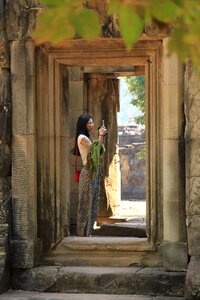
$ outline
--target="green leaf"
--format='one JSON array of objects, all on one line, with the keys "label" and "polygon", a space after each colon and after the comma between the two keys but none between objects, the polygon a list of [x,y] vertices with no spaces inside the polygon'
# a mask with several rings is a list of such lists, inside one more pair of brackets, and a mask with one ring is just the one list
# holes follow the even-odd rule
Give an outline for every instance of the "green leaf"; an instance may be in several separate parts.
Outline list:
[{"label": "green leaf", "polygon": [[121,34],[125,41],[125,43],[128,49],[131,49],[134,43],[141,34],[143,30],[144,23],[142,19],[140,17],[135,11],[132,6],[123,6],[119,13],[119,18],[120,30]]},{"label": "green leaf", "polygon": [[166,2],[158,4],[152,7],[152,16],[159,20],[163,22],[168,22],[172,21],[174,17],[180,15],[182,12],[181,8],[177,5],[174,3],[170,1],[166,1]]},{"label": "green leaf", "polygon": [[68,10],[64,8],[66,7],[64,6],[60,6],[62,7],[52,8],[48,8],[43,15],[42,13],[38,18],[37,26],[37,30],[35,31],[33,36],[37,39],[41,40],[42,41],[49,41],[55,43],[62,41],[64,39],[68,38],[72,38],[75,34],[75,32],[72,26],[69,22],[67,15]]},{"label": "green leaf", "polygon": [[110,3],[108,9],[108,14],[113,15],[111,14],[116,13],[120,11],[123,6],[119,0],[110,0]]},{"label": "green leaf", "polygon": [[94,13],[94,12],[84,8],[83,9],[79,9],[74,12],[74,13],[70,18],[71,23],[74,27],[79,36],[80,36],[87,39],[95,38],[99,35],[100,31],[100,26],[99,21],[97,17]]}]

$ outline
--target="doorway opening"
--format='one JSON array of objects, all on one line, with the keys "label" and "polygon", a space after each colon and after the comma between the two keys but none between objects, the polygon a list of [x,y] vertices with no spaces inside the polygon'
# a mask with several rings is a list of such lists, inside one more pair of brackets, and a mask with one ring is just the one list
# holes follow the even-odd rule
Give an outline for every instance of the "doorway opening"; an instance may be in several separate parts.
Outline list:
[{"label": "doorway opening", "polygon": [[130,224],[142,224],[144,229],[146,225],[146,151],[145,128],[145,76],[130,76],[128,77],[120,77],[120,111],[118,114],[118,141],[120,165],[121,177],[121,199],[119,211],[119,215],[126,218],[126,222]]},{"label": "doorway opening", "polygon": [[[131,72],[118,77],[119,73],[109,74],[104,74],[105,78],[113,79],[118,81],[119,97],[119,102],[118,113],[116,110],[117,127],[112,129],[117,130],[116,149],[114,156],[115,161],[110,170],[111,176],[115,178],[115,181],[109,178],[105,180],[105,185],[108,180],[110,186],[106,186],[107,201],[111,207],[111,215],[106,217],[101,218],[101,211],[94,231],[94,235],[109,236],[136,237],[146,237],[146,167],[145,148],[146,144],[145,137],[145,79],[144,74],[140,69],[139,76],[134,76]],[[90,74],[89,77],[96,78],[100,76]],[[109,191],[111,185],[113,191]]]}]

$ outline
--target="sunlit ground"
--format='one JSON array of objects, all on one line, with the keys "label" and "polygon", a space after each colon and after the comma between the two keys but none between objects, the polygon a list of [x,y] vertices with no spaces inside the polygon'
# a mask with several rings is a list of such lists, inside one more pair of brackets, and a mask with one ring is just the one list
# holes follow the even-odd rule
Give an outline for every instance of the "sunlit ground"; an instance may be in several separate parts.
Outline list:
[{"label": "sunlit ground", "polygon": [[128,218],[145,218],[146,216],[146,201],[144,200],[138,200],[140,201],[134,200],[122,200],[121,203],[118,214],[119,216]]}]

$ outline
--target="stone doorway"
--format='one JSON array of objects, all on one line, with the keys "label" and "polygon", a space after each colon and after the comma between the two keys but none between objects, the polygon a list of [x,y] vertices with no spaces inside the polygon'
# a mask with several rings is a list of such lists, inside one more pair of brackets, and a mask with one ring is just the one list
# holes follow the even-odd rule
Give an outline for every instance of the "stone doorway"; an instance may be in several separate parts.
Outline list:
[{"label": "stone doorway", "polygon": [[[117,129],[116,114],[119,109],[119,92],[117,76],[144,74],[146,79],[146,92],[147,98],[146,105],[150,115],[147,117],[148,135],[147,190],[147,235],[149,242],[155,245],[161,229],[161,225],[156,212],[161,203],[158,198],[159,192],[157,188],[159,180],[155,157],[159,157],[159,135],[156,131],[157,124],[159,124],[157,101],[158,101],[160,83],[157,79],[155,64],[158,68],[160,51],[163,44],[159,41],[153,41],[148,44],[144,41],[140,41],[131,53],[127,53],[121,40],[111,41],[98,41],[99,49],[94,42],[78,41],[70,41],[60,48],[56,48],[46,45],[38,48],[36,52],[36,87],[36,101],[37,131],[38,187],[38,234],[43,242],[44,253],[60,242],[63,236],[70,235],[70,222],[76,219],[76,214],[78,198],[78,187],[73,181],[74,159],[69,152],[73,145],[75,128],[77,117],[84,112],[90,113],[98,126],[103,118],[109,130],[107,145],[107,155],[104,162],[105,180],[102,184],[102,191],[100,197],[100,217],[105,218],[115,215],[115,211],[119,205],[120,197],[118,190],[117,168],[117,153],[116,149],[117,141]],[[150,86],[154,81],[155,94],[150,93]],[[152,120],[150,114],[155,116]],[[47,238],[47,230],[49,233]]]},{"label": "stone doorway", "polygon": [[[176,256],[172,251],[174,247],[183,252],[185,260],[185,246],[182,242],[185,230],[181,217],[184,213],[184,194],[180,186],[173,184],[169,187],[163,184],[163,178],[169,177],[176,179],[176,174],[182,169],[179,160],[173,161],[173,166],[169,164],[172,147],[174,158],[180,152],[174,137],[181,127],[183,116],[181,112],[182,99],[179,92],[175,93],[177,102],[175,119],[177,126],[170,127],[171,117],[170,111],[175,109],[170,100],[170,86],[173,79],[173,87],[178,88],[182,84],[181,69],[179,62],[173,58],[162,58],[163,42],[160,38],[148,40],[144,38],[137,43],[132,51],[127,52],[121,39],[99,39],[95,41],[76,40],[68,41],[56,48],[48,44],[38,47],[35,55],[33,46],[29,40],[26,44],[14,43],[11,48],[12,66],[13,74],[23,80],[24,86],[24,94],[17,95],[18,88],[21,81],[13,81],[12,92],[16,96],[13,100],[13,127],[15,135],[13,142],[13,198],[16,198],[13,214],[14,237],[12,241],[13,250],[16,254],[13,258],[13,266],[19,268],[26,268],[35,265],[39,253],[47,253],[65,237],[70,235],[70,217],[74,215],[77,201],[77,186],[73,183],[74,161],[70,153],[74,141],[75,121],[80,114],[88,111],[88,105],[85,86],[84,75],[91,74],[96,76],[101,68],[111,69],[111,73],[133,72],[133,65],[144,69],[146,81],[146,94],[149,98],[146,102],[147,120],[147,147],[148,151],[147,172],[147,241],[143,244],[138,245],[134,239],[128,241],[125,246],[120,240],[111,247],[111,252],[119,248],[119,256],[123,249],[129,249],[132,253],[145,250],[158,253],[159,245],[163,245],[166,251],[164,255],[167,263]],[[176,197],[177,210],[173,210],[173,221],[171,217],[171,199],[172,191]],[[167,72],[172,65],[176,67],[174,73],[178,76],[171,79]],[[23,68],[17,64],[19,54],[25,57]],[[18,185],[19,178],[24,178],[26,183]],[[24,105],[19,106],[15,98],[20,100]],[[163,132],[163,122],[166,126]],[[27,60],[32,63],[26,65]],[[33,62],[35,56],[35,63],[36,69]],[[29,79],[24,82],[24,77]],[[19,112],[19,107],[24,109]],[[23,170],[21,167],[23,158]],[[121,243],[121,247],[116,246]]]}]

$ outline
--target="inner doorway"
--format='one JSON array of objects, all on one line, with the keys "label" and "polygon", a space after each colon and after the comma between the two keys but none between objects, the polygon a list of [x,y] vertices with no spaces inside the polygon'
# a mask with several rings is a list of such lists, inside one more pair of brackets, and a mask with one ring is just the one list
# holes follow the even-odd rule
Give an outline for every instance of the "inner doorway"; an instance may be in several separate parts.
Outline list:
[{"label": "inner doorway", "polygon": [[[125,126],[128,131],[128,134],[132,134],[131,128],[134,127],[134,139],[130,145],[127,144],[133,136],[129,136],[124,131],[120,137],[119,132],[122,127],[118,126],[117,115],[120,111],[124,114],[122,102],[123,102],[122,87],[121,89],[120,79],[130,79],[134,78],[138,75],[144,74],[144,67],[135,66],[133,67],[124,67],[122,72],[119,67],[117,72],[115,67],[106,67],[94,68],[94,74],[91,67],[90,72],[85,75],[86,81],[86,93],[88,111],[93,117],[96,123],[100,125],[103,118],[109,131],[109,135],[106,141],[107,153],[103,166],[104,176],[101,186],[100,201],[100,206],[99,213],[93,234],[103,236],[119,236],[146,237],[146,205],[145,192],[146,184],[145,179],[146,167],[145,160],[140,158],[144,155],[144,146],[145,142],[144,127],[140,128],[135,125],[131,127]],[[138,142],[135,134],[143,131],[142,137],[143,143]],[[141,86],[143,94],[143,103],[141,104],[144,112],[145,101],[144,92],[144,76],[143,77],[143,85]],[[129,105],[129,103],[125,104],[125,111]],[[125,140],[126,140],[125,147],[121,147]],[[128,188],[133,193],[127,192]],[[145,124],[145,117],[143,116],[144,122]]]},{"label": "inner doorway", "polygon": [[[126,218],[126,224],[135,227],[139,225],[140,230],[142,227],[142,232],[140,236],[146,234],[146,176],[146,151],[145,128],[145,78],[142,73],[137,72],[137,76],[119,77],[120,83],[120,111],[118,114],[118,141],[120,165],[121,177],[121,200],[119,210],[119,215]],[[136,235],[140,234],[136,231],[134,231]]]}]

